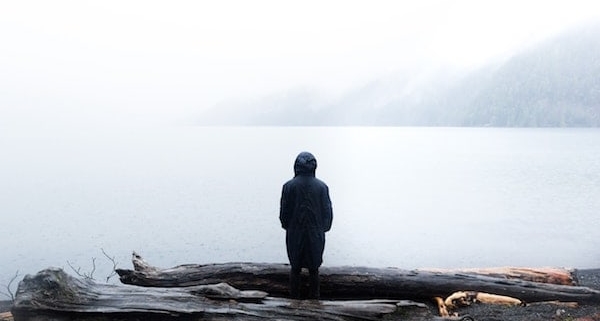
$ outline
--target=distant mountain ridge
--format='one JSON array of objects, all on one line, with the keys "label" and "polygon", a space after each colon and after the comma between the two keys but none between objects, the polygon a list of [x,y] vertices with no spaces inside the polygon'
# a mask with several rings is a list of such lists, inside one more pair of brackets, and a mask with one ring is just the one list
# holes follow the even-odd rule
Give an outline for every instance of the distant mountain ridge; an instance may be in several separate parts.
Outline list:
[{"label": "distant mountain ridge", "polygon": [[526,127],[551,126],[563,127],[568,126],[600,126],[600,27],[584,29],[562,36],[535,49],[514,57],[495,72],[490,80],[483,83],[476,96],[469,102],[467,112],[463,120],[463,125],[522,126]]},{"label": "distant mountain ridge", "polygon": [[452,74],[437,73],[416,81],[414,75],[407,74],[388,79],[381,79],[351,91],[334,101],[326,101],[309,90],[296,90],[248,102],[224,103],[203,114],[198,122],[204,125],[376,125],[403,126],[486,126],[509,127],[600,127],[600,23],[568,32],[512,57],[499,66],[488,66],[460,77]]}]

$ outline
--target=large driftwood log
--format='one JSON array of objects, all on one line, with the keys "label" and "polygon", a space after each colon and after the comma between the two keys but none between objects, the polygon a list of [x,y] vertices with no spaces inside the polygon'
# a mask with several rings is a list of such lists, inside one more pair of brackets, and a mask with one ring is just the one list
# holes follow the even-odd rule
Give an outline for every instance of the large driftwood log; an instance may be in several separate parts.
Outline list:
[{"label": "large driftwood log", "polygon": [[431,315],[427,307],[422,304],[408,301],[380,300],[335,302],[331,301],[302,301],[268,297],[262,291],[240,291],[225,284],[221,284],[180,288],[149,288],[120,285],[99,284],[89,280],[74,278],[60,269],[46,269],[33,276],[27,275],[19,285],[12,310],[15,321],[61,320],[172,320],[268,320],[272,319],[291,320],[374,320],[384,316],[388,320],[402,319],[408,311],[417,309],[419,314]]},{"label": "large driftwood log", "polygon": [[[457,291],[476,291],[514,297],[524,302],[561,301],[588,303],[600,303],[600,292],[586,287],[549,284],[513,279],[508,279],[475,274],[454,272],[412,271],[390,268],[344,267],[321,267],[321,297],[331,299],[360,299],[365,298],[429,300],[435,297],[446,297]],[[191,264],[165,269],[159,269],[148,264],[138,255],[134,253],[133,261],[135,270],[117,269],[122,283],[151,287],[178,287],[225,282],[240,289],[254,289],[266,291],[275,296],[286,296],[288,291],[288,282],[289,266],[284,264],[234,263],[199,265]]]}]

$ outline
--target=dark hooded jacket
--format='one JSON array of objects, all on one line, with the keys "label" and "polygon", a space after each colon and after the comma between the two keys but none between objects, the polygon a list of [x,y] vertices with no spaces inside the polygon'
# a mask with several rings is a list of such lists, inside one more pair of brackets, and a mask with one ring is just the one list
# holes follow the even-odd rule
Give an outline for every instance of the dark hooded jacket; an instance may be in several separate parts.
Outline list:
[{"label": "dark hooded jacket", "polygon": [[307,152],[298,154],[294,165],[295,177],[284,184],[282,191],[280,214],[280,219],[282,226],[286,231],[286,241],[288,257],[292,268],[301,268],[316,269],[321,265],[325,242],[325,232],[330,230],[332,223],[332,209],[328,186],[323,182],[315,177],[315,173],[317,165],[316,160],[313,155]]}]

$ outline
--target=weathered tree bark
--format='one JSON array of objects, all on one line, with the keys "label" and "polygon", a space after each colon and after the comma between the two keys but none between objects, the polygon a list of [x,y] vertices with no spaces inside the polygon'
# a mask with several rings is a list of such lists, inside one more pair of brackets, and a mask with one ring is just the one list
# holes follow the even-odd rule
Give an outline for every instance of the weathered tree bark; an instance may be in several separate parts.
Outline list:
[{"label": "weathered tree bark", "polygon": [[463,269],[454,270],[446,269],[426,269],[425,271],[445,273],[450,273],[471,274],[488,276],[507,279],[518,279],[526,281],[563,285],[578,285],[578,281],[574,274],[574,270],[570,269],[544,267],[540,268],[508,267],[497,267],[495,268],[485,268]]},{"label": "weathered tree bark", "polygon": [[99,284],[89,280],[74,278],[60,269],[46,269],[33,276],[26,276],[19,285],[12,311],[15,321],[62,320],[183,320],[260,320],[276,319],[297,320],[372,320],[384,317],[388,320],[395,320],[404,317],[408,310],[418,310],[420,314],[432,315],[425,305],[415,302],[391,300],[349,301],[338,302],[328,301],[302,301],[268,297],[266,293],[258,291],[240,291],[224,284],[178,288],[148,288],[119,285]]},{"label": "weathered tree bark", "polygon": [[[515,297],[524,302],[559,301],[568,301],[584,303],[600,303],[600,292],[586,287],[549,284],[513,279],[509,279],[473,274],[453,272],[411,271],[389,268],[341,267],[322,267],[320,271],[321,275],[321,297],[329,299],[361,299],[365,298],[425,300],[430,300],[435,297],[445,297],[457,291],[475,291]],[[286,296],[288,291],[288,282],[289,266],[284,264],[236,263],[197,265],[189,264],[166,269],[160,269],[150,266],[134,253],[134,270],[117,269],[122,283],[151,287],[178,287],[225,282],[240,289],[253,289],[266,291],[275,296]]]}]

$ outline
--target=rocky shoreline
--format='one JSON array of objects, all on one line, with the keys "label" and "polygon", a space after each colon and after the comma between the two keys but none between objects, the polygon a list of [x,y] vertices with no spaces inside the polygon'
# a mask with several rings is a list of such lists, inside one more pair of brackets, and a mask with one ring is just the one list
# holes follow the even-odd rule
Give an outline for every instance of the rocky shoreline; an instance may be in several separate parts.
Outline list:
[{"label": "rocky shoreline", "polygon": [[[545,320],[568,321],[600,321],[600,304],[580,304],[575,307],[566,305],[559,303],[545,303],[543,304],[528,304],[524,306],[511,307],[498,305],[476,304],[467,307],[461,308],[458,312],[460,316],[470,316],[472,320],[483,321],[496,321],[500,320],[507,321],[526,321]],[[600,269],[577,269],[574,273],[579,285],[598,290],[600,290]],[[418,321],[427,320],[433,320],[437,319],[437,308],[433,302],[424,302],[429,308],[431,314],[416,313],[413,315],[408,314],[406,320]],[[9,312],[13,303],[9,300],[0,301],[0,313]]]},{"label": "rocky shoreline", "polygon": [[[576,307],[569,307],[564,305],[547,303],[549,304],[531,304],[523,306],[511,307],[496,305],[473,304],[458,311],[461,316],[468,315],[477,321],[536,321],[540,320],[567,321],[600,321],[600,304],[581,304]],[[600,290],[600,269],[576,269],[574,273],[579,285],[598,290]],[[416,321],[426,320],[425,319],[414,318],[409,320]]]}]

